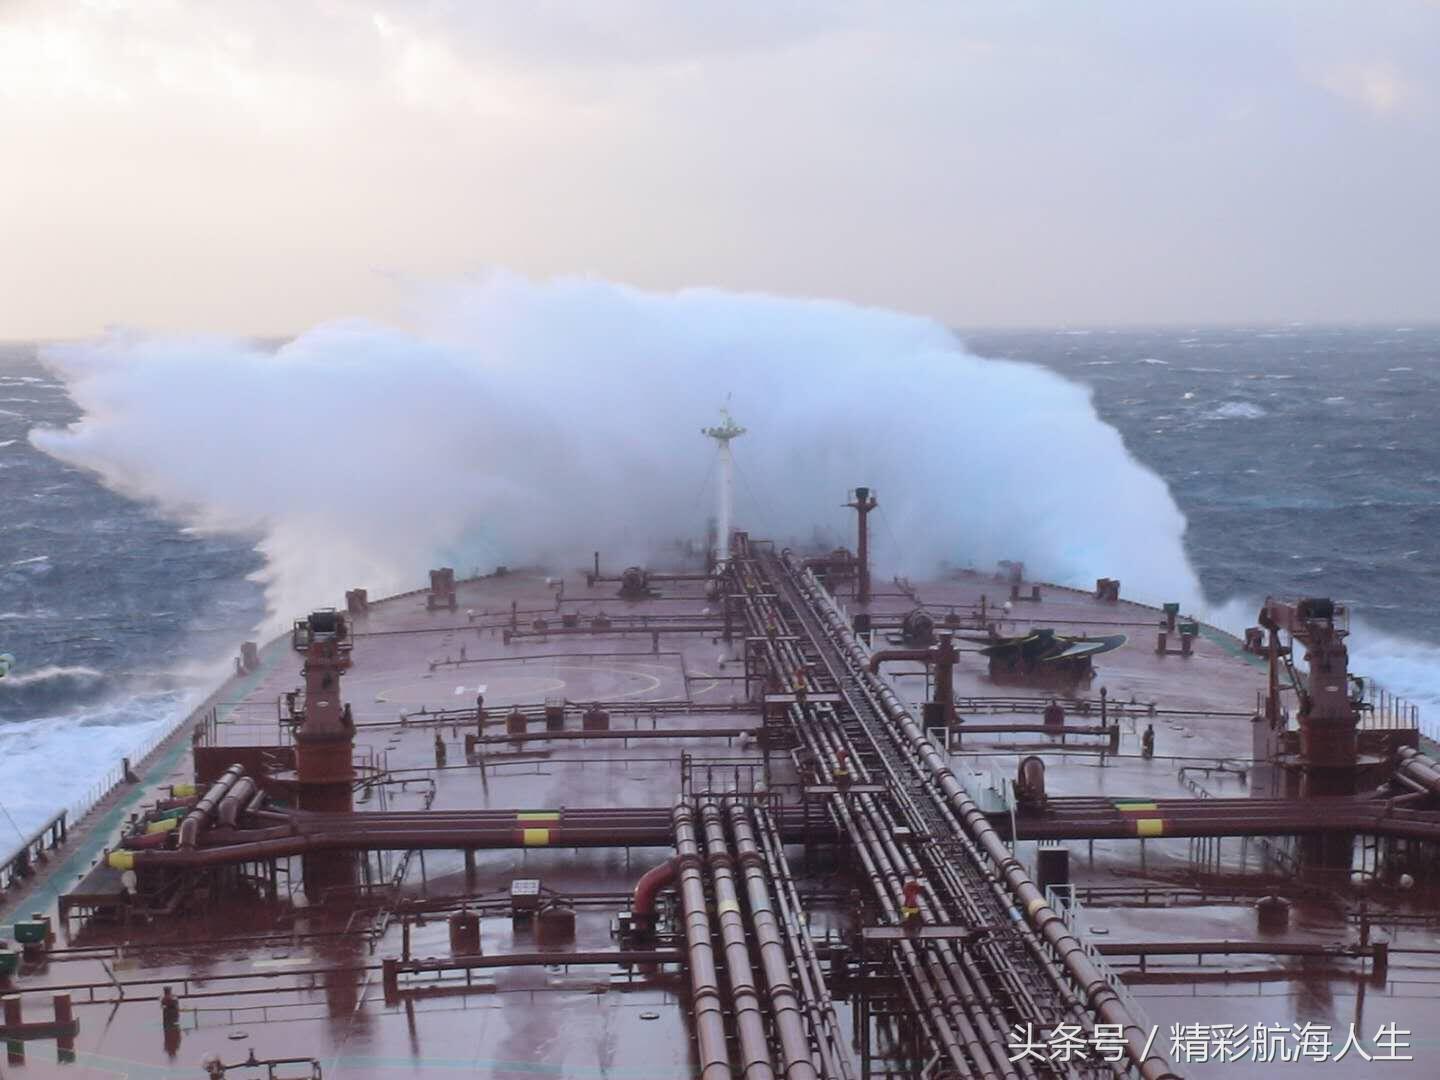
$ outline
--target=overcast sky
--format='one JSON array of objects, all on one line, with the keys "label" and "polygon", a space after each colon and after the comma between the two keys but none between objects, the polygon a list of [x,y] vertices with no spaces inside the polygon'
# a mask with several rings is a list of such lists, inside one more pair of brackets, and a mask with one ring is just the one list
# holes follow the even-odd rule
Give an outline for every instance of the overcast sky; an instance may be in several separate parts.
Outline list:
[{"label": "overcast sky", "polygon": [[0,0],[0,338],[83,335],[115,322],[154,328],[290,333],[331,315],[395,315],[404,282],[503,265],[532,275],[591,274],[657,288],[702,285],[841,298],[928,314],[957,326],[1152,323],[1436,320],[1440,275],[1440,4],[1433,0],[1093,3],[638,0],[391,2],[326,0]]}]

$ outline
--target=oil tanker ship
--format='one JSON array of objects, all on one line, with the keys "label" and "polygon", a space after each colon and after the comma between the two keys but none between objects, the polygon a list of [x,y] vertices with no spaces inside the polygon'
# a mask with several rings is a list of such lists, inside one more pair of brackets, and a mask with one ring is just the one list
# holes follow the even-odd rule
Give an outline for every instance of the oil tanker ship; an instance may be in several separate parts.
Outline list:
[{"label": "oil tanker ship", "polygon": [[818,551],[736,530],[729,519],[729,423],[707,431],[722,456],[718,525],[650,565],[516,566],[466,578],[437,566],[426,588],[376,599],[359,582],[331,609],[296,613],[290,633],[240,649],[233,676],[79,822],[59,814],[0,867],[5,909],[0,969],[6,1077],[419,1077],[986,1078],[1242,1076],[1434,1076],[1426,1024],[1440,967],[1433,852],[1440,837],[1440,767],[1411,707],[1349,672],[1345,606],[1323,597],[1271,597],[1243,638],[1125,594],[1123,565],[1085,591],[1034,581],[1021,563],[888,580],[871,567],[867,519],[884,492],[853,489],[854,543]]}]

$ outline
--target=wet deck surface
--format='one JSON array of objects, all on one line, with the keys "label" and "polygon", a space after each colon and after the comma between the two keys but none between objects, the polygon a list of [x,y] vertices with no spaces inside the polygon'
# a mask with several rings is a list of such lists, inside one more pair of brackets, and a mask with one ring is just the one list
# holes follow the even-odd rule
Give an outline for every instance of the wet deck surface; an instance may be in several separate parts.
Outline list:
[{"label": "wet deck surface", "polygon": [[[681,968],[646,973],[605,965],[565,966],[565,953],[616,949],[612,919],[639,876],[665,851],[541,848],[479,852],[470,878],[460,852],[372,855],[372,881],[390,881],[404,866],[402,893],[411,899],[490,898],[480,935],[486,954],[554,952],[553,965],[501,969],[436,980],[388,1004],[381,986],[380,960],[402,952],[398,900],[379,890],[360,907],[309,908],[299,893],[299,859],[274,904],[239,887],[206,910],[126,928],[94,922],[63,925],[49,963],[17,977],[28,1021],[49,1018],[49,987],[70,986],[81,1025],[73,1063],[60,1064],[54,1041],[32,1041],[3,1065],[3,1076],[201,1077],[201,1058],[315,1056],[328,1076],[677,1077],[692,1075]],[[615,712],[611,729],[694,731],[759,727],[759,708],[746,704],[739,649],[714,633],[664,632],[665,623],[719,618],[700,581],[658,583],[656,599],[621,601],[615,584],[568,574],[563,586],[539,573],[519,572],[460,584],[457,610],[428,611],[423,591],[380,602],[355,623],[354,665],[342,682],[357,725],[356,754],[390,777],[358,802],[357,811],[480,808],[530,810],[670,806],[680,788],[682,751],[698,769],[759,767],[761,753],[734,736],[493,744],[467,761],[463,739],[474,723],[434,721],[428,713],[471,706],[481,692],[490,715],[563,697],[571,703],[566,728],[579,731],[581,709],[591,701],[645,703],[653,711]],[[1045,735],[966,736],[951,763],[973,789],[1014,775],[1019,756],[1043,747],[1051,795],[1195,798],[1179,771],[1217,797],[1246,795],[1248,781],[1217,766],[1249,761],[1252,712],[1265,672],[1221,634],[1202,634],[1191,657],[1155,655],[1156,609],[1045,587],[1040,602],[1014,603],[1002,633],[1049,625],[1064,633],[1129,633],[1126,646],[1098,658],[1089,697],[1104,689],[1121,714],[1120,752],[1103,754],[1104,739],[1076,735],[1063,747]],[[1440,956],[1392,956],[1388,976],[1375,979],[1362,959],[1231,956],[1151,958],[1128,982],[1158,1029],[1157,1046],[1171,1052],[1172,1025],[1327,1024],[1337,1052],[1352,1023],[1366,1040],[1385,1022],[1408,1030],[1414,1061],[1366,1062],[1353,1050],[1340,1062],[1189,1061],[1177,1055],[1178,1071],[1193,1076],[1434,1077],[1440,1068],[1433,1023]],[[1074,882],[1097,891],[1074,925],[1093,942],[1253,939],[1258,935],[1252,895],[1284,891],[1295,898],[1290,928],[1264,940],[1337,945],[1358,941],[1359,929],[1329,882],[1300,885],[1275,872],[1263,877],[1260,845],[1232,838],[1200,850],[1189,840],[1067,842]],[[278,701],[299,685],[300,653],[270,648],[262,674],[232,681],[215,735],[221,743],[283,745]],[[880,621],[895,619],[922,603],[937,617],[1004,602],[1009,586],[985,576],[962,576],[902,592],[882,586],[868,610]],[[548,941],[501,909],[514,879],[533,879],[578,903],[574,936]],[[502,640],[514,603],[522,630],[540,616],[558,628],[562,613],[654,618],[662,634],[582,634]],[[817,899],[813,929],[844,925],[834,900],[847,881],[827,853],[805,860],[797,847],[790,857]],[[1050,697],[1048,692],[991,684],[981,656],[966,652],[956,675],[957,697]],[[446,957],[451,952],[444,914],[410,928],[412,957]],[[1154,759],[1141,758],[1137,714],[1151,701],[1164,710],[1245,715],[1158,717]],[[1440,949],[1440,937],[1428,925],[1396,925],[1373,930],[1399,945]],[[1420,913],[1438,910],[1435,896],[1385,892],[1373,898],[1376,909]],[[184,998],[180,1038],[162,1028],[158,995],[165,984]],[[916,664],[886,668],[909,700],[923,699],[927,683]],[[192,778],[183,756],[147,779],[152,790]],[[795,776],[782,755],[772,755],[770,784],[783,798]],[[1036,723],[1036,714],[1000,711],[975,720]],[[1209,903],[1195,889],[1238,895]],[[53,896],[39,891],[35,902],[55,914]],[[445,744],[445,767],[437,769],[436,734]],[[1036,844],[1024,841],[1018,854],[1033,862]]]}]

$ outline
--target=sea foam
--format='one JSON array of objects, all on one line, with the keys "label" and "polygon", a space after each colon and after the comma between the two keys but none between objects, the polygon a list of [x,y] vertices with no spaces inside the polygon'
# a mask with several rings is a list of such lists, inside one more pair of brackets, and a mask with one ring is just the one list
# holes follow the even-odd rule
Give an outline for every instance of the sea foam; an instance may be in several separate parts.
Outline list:
[{"label": "sea foam", "polygon": [[375,594],[415,586],[429,566],[450,563],[464,571],[546,558],[552,566],[579,566],[596,547],[609,567],[642,561],[673,538],[703,536],[711,500],[704,490],[715,450],[700,434],[725,400],[749,433],[737,441],[737,525],[780,540],[809,539],[818,523],[834,542],[851,542],[852,517],[839,507],[849,487],[869,483],[880,496],[874,555],[881,573],[933,574],[941,561],[990,567],[1001,558],[1023,559],[1037,576],[1084,587],[1102,575],[1121,576],[1131,594],[1199,597],[1180,542],[1185,523],[1162,480],[1130,457],[1115,430],[1098,420],[1085,388],[1035,366],[970,356],[947,328],[925,319],[844,304],[695,290],[664,295],[591,280],[531,281],[501,273],[424,291],[417,300],[416,331],[356,321],[322,324],[274,350],[237,340],[118,334],[44,353],[85,415],[70,428],[31,433],[39,449],[95,471],[114,489],[155,502],[188,525],[261,530],[272,625],[361,585]]}]

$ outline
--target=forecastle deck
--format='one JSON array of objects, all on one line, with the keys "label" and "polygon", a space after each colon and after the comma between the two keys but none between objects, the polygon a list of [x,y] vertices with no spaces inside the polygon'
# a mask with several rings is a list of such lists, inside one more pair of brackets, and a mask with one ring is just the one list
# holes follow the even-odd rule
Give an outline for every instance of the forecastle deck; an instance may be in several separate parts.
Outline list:
[{"label": "forecastle deck", "polygon": [[[447,585],[368,603],[350,617],[338,700],[350,705],[353,810],[306,808],[295,743],[320,698],[301,692],[303,654],[278,639],[181,734],[50,856],[18,908],[48,913],[55,934],[10,979],[27,1023],[52,1020],[54,994],[69,994],[79,1030],[13,1043],[7,1075],[205,1076],[201,1060],[294,1059],[276,1074],[369,1077],[463,1075],[664,1076],[919,1074],[932,1061],[956,1075],[1114,1075],[1096,1041],[1134,1075],[1256,1075],[1275,1067],[1249,1055],[1204,1064],[1172,1051],[1171,1025],[1329,1025],[1338,1046],[1352,1023],[1373,1057],[1380,1024],[1422,1029],[1431,970],[1433,929],[1434,895],[1423,878],[1402,891],[1391,865],[1427,850],[1440,825],[1429,797],[1324,803],[1253,792],[1256,701],[1267,685],[1264,663],[1212,627],[1157,652],[1160,609],[1043,585],[963,572],[935,582],[880,584],[863,607],[836,581],[834,601],[798,560],[743,540],[723,581],[688,566],[635,583],[572,572],[513,571]],[[1040,627],[1079,637],[1126,635],[1125,645],[1094,657],[1094,678],[1067,690],[992,682],[985,627],[1010,638]],[[128,816],[182,822],[235,765],[252,787],[183,840],[122,849]],[[1374,879],[1364,915],[1347,881],[1297,871],[1307,833],[1356,833],[1356,866]],[[951,677],[957,723],[933,726],[933,664],[897,658],[870,674],[871,649],[925,653],[949,630],[960,652]],[[1092,1049],[1089,1059],[1010,1062],[1027,1025],[1041,1040],[1070,1025]],[[1397,725],[1369,737],[1376,775],[1387,779],[1415,734]],[[1043,799],[1018,799],[1010,782],[1027,756],[1043,758]],[[1417,1035],[1414,1061],[1387,1064],[1386,1076],[1431,1076]],[[1354,1050],[1325,1075],[1372,1076]],[[919,610],[933,623],[929,635],[904,633]],[[1059,726],[1043,715],[1053,696],[1066,712]]]}]

